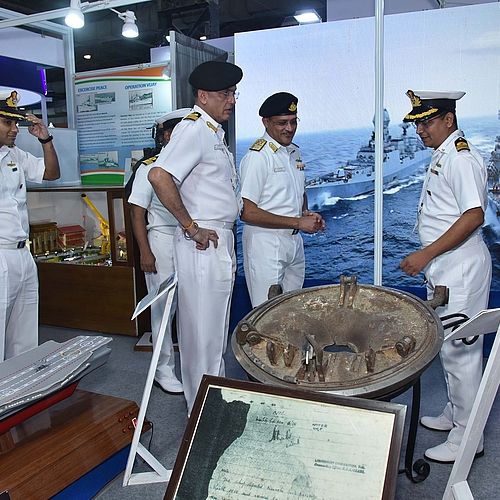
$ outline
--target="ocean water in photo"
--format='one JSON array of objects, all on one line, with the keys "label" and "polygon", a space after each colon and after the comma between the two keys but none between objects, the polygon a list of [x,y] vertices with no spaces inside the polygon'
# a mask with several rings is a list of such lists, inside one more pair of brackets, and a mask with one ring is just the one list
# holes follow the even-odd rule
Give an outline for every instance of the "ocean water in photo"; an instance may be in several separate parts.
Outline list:
[{"label": "ocean water in photo", "polygon": [[[306,257],[306,278],[324,279],[338,284],[340,275],[356,275],[361,283],[373,283],[373,259],[374,197],[372,193],[351,198],[329,198],[320,211],[328,226],[324,232],[313,235],[303,234]],[[387,286],[403,285],[410,286],[420,286],[423,282],[423,273],[416,277],[408,277],[399,268],[400,261],[409,253],[419,248],[418,236],[413,231],[416,220],[416,210],[425,173],[423,167],[395,186],[384,190],[383,211],[383,284]],[[343,162],[354,159],[359,148],[367,143],[373,130],[369,127],[362,129],[334,131],[327,133],[296,135],[294,142],[300,146],[302,158],[306,164],[306,178],[310,179],[333,171]],[[487,162],[493,149],[495,136],[500,134],[500,121],[495,117],[464,119],[459,122],[468,140],[479,149]],[[500,219],[489,206],[482,231],[493,259],[493,271],[492,290],[500,290]],[[243,274],[241,239],[242,224],[238,223],[238,274]],[[242,157],[253,140],[237,142],[237,164]],[[401,127],[391,124],[390,131],[393,137],[401,136]],[[259,130],[254,137],[259,138]]]}]

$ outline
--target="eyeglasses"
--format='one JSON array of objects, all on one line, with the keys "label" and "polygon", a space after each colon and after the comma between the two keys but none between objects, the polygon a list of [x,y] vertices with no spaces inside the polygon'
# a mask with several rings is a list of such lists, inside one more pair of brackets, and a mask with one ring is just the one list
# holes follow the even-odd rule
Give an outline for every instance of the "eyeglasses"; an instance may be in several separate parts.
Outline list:
[{"label": "eyeglasses", "polygon": [[221,90],[215,92],[226,99],[228,99],[232,97],[236,100],[237,100],[239,96],[239,92],[235,90]]},{"label": "eyeglasses", "polygon": [[446,114],[446,112],[437,115],[433,117],[426,119],[416,121],[412,122],[412,124],[416,130],[419,126],[420,126],[425,129],[429,127],[432,123],[432,122],[438,118],[443,118]]},{"label": "eyeglasses", "polygon": [[270,120],[273,125],[278,127],[280,128],[284,128],[289,125],[292,127],[296,127],[297,125],[300,120],[298,117],[290,120],[279,120],[279,119],[274,121]]}]

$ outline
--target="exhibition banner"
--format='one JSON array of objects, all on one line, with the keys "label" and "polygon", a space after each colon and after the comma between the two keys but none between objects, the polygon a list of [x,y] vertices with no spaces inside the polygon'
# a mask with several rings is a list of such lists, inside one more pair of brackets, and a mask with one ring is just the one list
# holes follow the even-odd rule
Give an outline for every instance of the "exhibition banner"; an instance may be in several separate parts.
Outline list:
[{"label": "exhibition banner", "polygon": [[82,185],[124,185],[133,164],[143,156],[143,148],[153,147],[152,129],[155,119],[171,111],[171,81],[167,65],[119,70],[115,69],[92,74],[78,75],[75,80],[76,110],[80,160],[80,170]]}]

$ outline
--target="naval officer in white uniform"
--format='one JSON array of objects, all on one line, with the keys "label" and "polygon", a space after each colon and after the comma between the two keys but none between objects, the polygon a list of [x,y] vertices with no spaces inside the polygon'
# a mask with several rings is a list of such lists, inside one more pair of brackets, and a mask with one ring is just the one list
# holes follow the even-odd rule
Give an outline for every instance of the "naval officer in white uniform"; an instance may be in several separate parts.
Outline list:
[{"label": "naval officer in white uniform", "polygon": [[298,123],[297,110],[298,98],[287,92],[279,92],[268,97],[263,103],[259,110],[265,130],[265,134],[253,144],[240,163],[241,189],[244,206],[241,218],[245,223],[243,231],[243,248],[245,277],[253,308],[257,306],[268,299],[269,288],[273,285],[280,285],[283,292],[302,288],[305,274],[305,262],[303,241],[299,231],[313,233],[325,229],[325,224],[320,214],[308,211],[305,189],[304,163],[301,158],[299,147],[292,142]]},{"label": "naval officer in white uniform", "polygon": [[[131,218],[134,235],[137,241],[140,253],[140,263],[141,269],[145,274],[145,279],[148,292],[156,290],[175,271],[173,253],[173,240],[177,221],[158,199],[148,178],[148,174],[158,157],[159,152],[149,158],[143,160],[135,172],[130,195],[128,199],[130,206]],[[175,358],[171,328],[165,334],[155,375],[155,383],[168,393],[183,393],[182,385],[175,373]],[[190,108],[183,108],[169,113],[156,120],[156,127],[161,128],[158,135],[158,143],[164,146],[168,143],[174,127],[190,112]],[[167,298],[165,294],[162,299],[155,302],[151,308],[152,345],[156,343]]]},{"label": "naval officer in white uniform", "polygon": [[[413,277],[423,269],[427,280],[428,298],[432,298],[435,285],[446,285],[449,289],[449,304],[435,309],[439,316],[456,313],[463,313],[470,317],[487,308],[492,268],[490,255],[481,235],[481,229],[487,204],[487,170],[479,151],[469,143],[458,128],[455,110],[457,100],[463,97],[464,92],[410,91],[406,92],[414,108],[404,118],[404,122],[413,122],[424,145],[434,149],[430,165],[424,182],[418,210],[418,231],[423,249],[408,255],[401,263],[402,270]],[[440,415],[436,417],[422,417],[421,425],[434,430],[449,431],[446,441],[425,451],[425,456],[431,460],[448,463],[455,460],[482,376],[483,348],[483,336],[472,345],[467,347],[462,341],[444,342],[440,355],[448,392],[448,402]],[[477,450],[478,455],[483,453],[482,439]]]},{"label": "naval officer in white uniform", "polygon": [[[0,361],[16,356],[38,345],[38,280],[36,266],[27,246],[29,231],[28,211],[26,201],[26,181],[40,183],[44,180],[54,180],[59,178],[60,174],[58,159],[48,129],[39,118],[31,114],[26,115],[17,109],[17,102],[20,96],[15,90],[0,96],[0,270]],[[43,158],[38,158],[16,147],[15,142],[18,132],[18,121],[27,119],[30,123],[27,131],[40,141],[43,152]]]},{"label": "naval officer in white uniform", "polygon": [[227,146],[221,124],[228,120],[233,111],[237,95],[236,86],[243,74],[237,65],[212,60],[196,67],[188,78],[195,94],[195,107],[174,129],[170,142],[161,152],[148,177],[159,199],[176,218],[179,224],[174,237],[174,258],[178,279],[178,300],[177,319],[182,381],[189,415],[203,374],[225,376],[224,355],[226,348],[229,323],[230,305],[235,273],[235,262],[233,225],[241,209],[238,179],[233,156]]}]

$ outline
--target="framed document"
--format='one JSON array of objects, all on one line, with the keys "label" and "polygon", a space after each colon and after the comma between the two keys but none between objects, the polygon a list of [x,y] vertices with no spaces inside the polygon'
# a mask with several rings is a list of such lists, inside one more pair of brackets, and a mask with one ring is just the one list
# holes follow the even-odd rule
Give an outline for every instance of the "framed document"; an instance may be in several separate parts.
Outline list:
[{"label": "framed document", "polygon": [[209,376],[204,375],[181,445],[169,483],[165,498],[180,500],[228,500],[251,499],[286,500],[293,498],[324,500],[347,500],[394,499],[406,408],[402,405],[302,390],[282,388],[255,383]]}]

